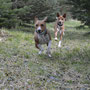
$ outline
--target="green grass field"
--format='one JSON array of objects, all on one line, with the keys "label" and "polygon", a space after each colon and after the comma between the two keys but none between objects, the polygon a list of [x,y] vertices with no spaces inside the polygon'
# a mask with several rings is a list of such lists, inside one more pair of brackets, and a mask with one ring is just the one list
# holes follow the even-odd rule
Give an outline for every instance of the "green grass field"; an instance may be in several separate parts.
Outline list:
[{"label": "green grass field", "polygon": [[[58,41],[54,41],[54,31],[53,26],[54,28],[54,23],[51,23],[47,24],[47,28],[50,30],[52,38],[52,48],[51,50],[52,54],[52,58],[48,58],[48,57],[45,52],[46,52],[47,46],[45,45],[43,45],[44,49],[45,49],[42,55],[38,55],[38,51],[35,47],[34,43],[35,43],[33,38],[34,36],[34,28],[30,28],[20,27],[16,29],[18,30],[9,29],[11,30],[3,29],[0,30],[4,30],[5,33],[6,31],[6,36],[0,37],[1,39],[2,37],[2,41],[0,41],[0,90],[86,90],[85,87],[88,90],[90,90],[90,30],[88,27],[82,28],[78,27],[82,24],[78,21],[74,21],[72,20],[70,21],[66,21],[65,24],[66,29],[65,30],[65,34],[62,41],[62,48],[58,48]],[[58,34],[58,38],[59,40],[59,36]]]}]

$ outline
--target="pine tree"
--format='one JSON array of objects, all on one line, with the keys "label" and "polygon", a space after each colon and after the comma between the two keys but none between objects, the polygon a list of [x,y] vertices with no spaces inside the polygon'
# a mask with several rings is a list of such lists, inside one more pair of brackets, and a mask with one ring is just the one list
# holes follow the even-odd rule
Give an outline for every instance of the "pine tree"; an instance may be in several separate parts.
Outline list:
[{"label": "pine tree", "polygon": [[69,4],[72,5],[71,11],[73,16],[73,18],[77,18],[79,20],[83,23],[85,24],[83,25],[87,25],[90,26],[90,0],[68,0],[70,1]]},{"label": "pine tree", "polygon": [[11,0],[0,0],[0,27],[7,27],[8,28],[15,27],[17,21],[16,16],[11,8],[12,7],[12,3]]}]

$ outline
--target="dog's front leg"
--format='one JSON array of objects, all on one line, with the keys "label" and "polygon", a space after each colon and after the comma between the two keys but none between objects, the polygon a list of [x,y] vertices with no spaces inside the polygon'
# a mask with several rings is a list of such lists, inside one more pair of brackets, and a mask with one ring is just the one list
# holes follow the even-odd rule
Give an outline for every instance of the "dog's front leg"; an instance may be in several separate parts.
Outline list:
[{"label": "dog's front leg", "polygon": [[51,57],[51,39],[48,43],[48,45],[47,52],[49,57]]},{"label": "dog's front leg", "polygon": [[42,44],[39,44],[37,45],[40,51],[39,50],[39,55],[42,53],[43,49],[41,45]]},{"label": "dog's front leg", "polygon": [[61,44],[63,35],[63,31],[60,31],[60,40],[58,46],[59,47],[61,47]]}]

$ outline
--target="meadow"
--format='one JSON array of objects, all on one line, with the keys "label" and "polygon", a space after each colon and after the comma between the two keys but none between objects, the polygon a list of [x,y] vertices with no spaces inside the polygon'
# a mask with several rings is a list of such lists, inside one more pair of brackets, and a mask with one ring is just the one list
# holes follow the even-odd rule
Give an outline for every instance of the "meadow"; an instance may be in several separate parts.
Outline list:
[{"label": "meadow", "polygon": [[[47,27],[51,33],[52,39],[52,43],[51,50],[52,56],[50,59],[46,54],[47,45],[43,45],[44,49],[45,49],[43,53],[40,55],[38,55],[38,50],[36,49],[34,44],[35,44],[33,37],[34,37],[34,28],[32,27],[17,27],[17,29],[6,29],[4,28],[0,29],[3,33],[4,31],[4,35],[0,37],[1,38],[0,45],[0,90],[90,90],[90,28],[86,27],[82,27],[80,22],[75,20],[65,21],[65,34],[63,37],[62,43],[62,47],[60,48],[58,48],[58,44],[59,40],[58,41],[55,41],[54,38],[54,31],[53,26],[54,28],[54,23],[49,23],[48,22]],[[58,39],[59,39],[59,35],[58,34]]]}]

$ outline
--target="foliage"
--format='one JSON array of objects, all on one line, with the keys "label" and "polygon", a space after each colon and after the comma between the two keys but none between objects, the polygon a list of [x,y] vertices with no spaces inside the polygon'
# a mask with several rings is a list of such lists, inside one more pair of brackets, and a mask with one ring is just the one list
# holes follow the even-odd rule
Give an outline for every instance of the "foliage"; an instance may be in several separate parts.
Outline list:
[{"label": "foliage", "polygon": [[[70,19],[73,15],[73,18],[75,18],[82,21],[85,25],[90,25],[90,11],[89,13],[90,8],[90,4],[89,0],[78,0],[80,1],[76,0],[0,0],[0,29],[1,27],[14,28],[18,26],[23,25],[25,24],[23,23],[29,23],[27,24],[33,23],[34,19],[35,16],[40,17],[38,18],[42,19],[46,16],[48,16],[48,20],[46,21],[51,22],[55,21],[56,17],[56,13],[59,12],[61,13],[59,14],[63,14],[66,13],[67,15],[67,19]],[[72,13],[72,14],[71,16],[71,11]]]},{"label": "foliage", "polygon": [[0,0],[0,27],[5,27],[9,28],[14,27],[16,26],[16,22],[17,22],[16,16],[11,8],[12,6],[12,4],[10,0]]},{"label": "foliage", "polygon": [[54,5],[52,4],[56,4],[54,2],[50,3],[52,2],[48,2],[52,0],[0,0],[0,12],[1,10],[0,15],[0,27],[9,27],[7,28],[16,27],[16,26],[21,24],[24,23],[31,23],[35,16],[40,17],[42,18],[46,16],[50,16],[50,17],[54,15],[52,14],[54,10]]},{"label": "foliage", "polygon": [[73,16],[73,18],[75,18],[81,21],[83,22],[81,23],[85,23],[83,24],[90,26],[90,0],[70,0],[68,1],[70,5],[72,5],[71,11]]}]

